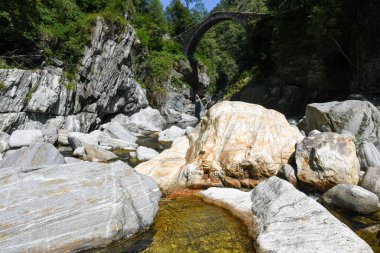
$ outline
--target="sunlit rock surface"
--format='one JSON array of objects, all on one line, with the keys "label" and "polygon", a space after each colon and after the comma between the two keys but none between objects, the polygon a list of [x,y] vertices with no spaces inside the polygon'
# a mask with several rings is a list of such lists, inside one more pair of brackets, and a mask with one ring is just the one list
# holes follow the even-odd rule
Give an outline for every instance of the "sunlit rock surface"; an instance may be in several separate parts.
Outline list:
[{"label": "sunlit rock surface", "polygon": [[65,160],[63,156],[52,144],[46,143],[39,144],[35,144],[16,150],[12,150],[8,151],[0,162],[0,168],[15,167],[21,167],[25,169],[29,167],[48,165],[52,165],[65,164]]},{"label": "sunlit rock surface", "polygon": [[194,131],[189,135],[190,141],[190,148],[187,155],[188,166],[182,170],[182,176],[189,187],[206,186],[225,186],[237,188],[250,188],[268,177],[275,175],[283,165],[289,163],[295,150],[296,142],[302,140],[303,136],[296,127],[290,126],[285,117],[280,113],[273,110],[269,110],[259,105],[237,102],[223,101],[213,106]]},{"label": "sunlit rock surface", "polygon": [[342,253],[355,252],[360,253],[373,252],[369,246],[351,230],[332,215],[321,205],[301,192],[297,190],[289,183],[276,177],[271,178],[260,184],[252,191],[252,209],[258,226],[257,230],[258,236],[256,242],[258,252],[327,252]]},{"label": "sunlit rock surface", "polygon": [[152,179],[134,172],[132,168],[121,162],[105,164],[83,162],[64,165],[55,165],[25,169],[26,168],[6,168],[0,170],[0,247],[2,252],[68,252],[105,245],[115,240],[130,236],[151,225],[158,209],[158,204],[161,194],[157,186]]},{"label": "sunlit rock surface", "polygon": [[172,145],[170,149],[165,150],[160,154],[151,160],[140,164],[135,168],[136,171],[143,174],[152,177],[156,181],[160,188],[165,194],[170,193],[185,186],[183,182],[179,180],[179,176],[182,168],[186,163],[186,154],[189,146],[189,142],[187,137],[181,137],[175,141]]},{"label": "sunlit rock surface", "polygon": [[296,154],[297,172],[297,177],[302,184],[308,187],[322,191],[325,191],[333,187],[338,184],[358,184],[360,168],[359,159],[357,158],[355,145],[351,136],[347,135],[342,135],[335,133],[319,133],[306,138],[297,144]]}]

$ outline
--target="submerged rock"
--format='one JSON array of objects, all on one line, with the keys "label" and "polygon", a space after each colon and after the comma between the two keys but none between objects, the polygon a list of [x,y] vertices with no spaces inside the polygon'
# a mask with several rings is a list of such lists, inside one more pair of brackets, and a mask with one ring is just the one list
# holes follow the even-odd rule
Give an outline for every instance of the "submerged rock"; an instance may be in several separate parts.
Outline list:
[{"label": "submerged rock", "polygon": [[257,186],[252,192],[252,210],[255,216],[257,228],[256,250],[259,252],[285,252],[289,253],[308,252],[325,252],[344,253],[353,252],[358,253],[373,252],[371,248],[366,243],[344,224],[342,223],[331,214],[325,208],[315,201],[296,189],[289,183],[276,177],[272,177]]},{"label": "submerged rock", "polygon": [[228,210],[237,217],[241,219],[247,227],[249,231],[250,236],[253,237],[255,236],[255,227],[256,227],[252,211],[252,207],[251,192],[245,192],[237,189],[225,188],[218,188],[212,187],[208,189],[200,192],[201,195],[205,201],[222,207]]},{"label": "submerged rock", "polygon": [[21,148],[21,149],[12,151],[6,153],[4,157],[0,162],[0,168],[15,167],[21,167],[25,169],[29,167],[33,167],[37,166],[59,164],[66,164],[65,158],[61,154],[52,144],[46,143],[42,143],[40,144],[36,144]]},{"label": "submerged rock", "polygon": [[[8,168],[0,170],[0,181],[3,182],[0,191],[0,224],[0,233],[3,237],[0,241],[0,247],[3,252],[70,252],[102,246],[119,239],[133,235],[153,224],[154,218],[158,210],[158,204],[161,194],[157,186],[152,179],[134,172],[132,168],[121,162],[105,164],[83,162],[64,165],[45,166],[32,171],[25,171],[21,168]],[[9,201],[9,193],[12,197],[12,201]]]},{"label": "submerged rock", "polygon": [[11,148],[19,148],[24,146],[28,146],[32,144],[39,143],[43,143],[44,139],[42,131],[38,130],[15,130],[11,135],[9,140],[9,144]]},{"label": "submerged rock", "polygon": [[349,211],[366,214],[375,212],[380,210],[379,203],[379,199],[377,195],[359,186],[350,185],[344,184],[340,184],[325,192],[322,196],[322,200],[325,204],[334,206]]},{"label": "submerged rock", "polygon": [[325,191],[333,187],[338,184],[358,184],[359,178],[360,166],[359,161],[356,155],[356,149],[352,137],[347,135],[342,135],[334,133],[318,133],[304,139],[304,140],[297,144],[296,154],[297,172],[297,177],[302,185],[316,189],[321,191]]}]

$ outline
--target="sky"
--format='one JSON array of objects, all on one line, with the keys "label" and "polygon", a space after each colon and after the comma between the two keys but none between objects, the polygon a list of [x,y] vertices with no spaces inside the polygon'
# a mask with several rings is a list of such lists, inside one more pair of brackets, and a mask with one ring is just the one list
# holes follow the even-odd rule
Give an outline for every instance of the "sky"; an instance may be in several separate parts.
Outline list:
[{"label": "sky", "polygon": [[[203,0],[204,3],[207,10],[209,11],[219,3],[219,0]],[[161,1],[164,6],[164,8],[169,4],[171,0],[161,0]],[[180,1],[184,2],[182,0]]]}]

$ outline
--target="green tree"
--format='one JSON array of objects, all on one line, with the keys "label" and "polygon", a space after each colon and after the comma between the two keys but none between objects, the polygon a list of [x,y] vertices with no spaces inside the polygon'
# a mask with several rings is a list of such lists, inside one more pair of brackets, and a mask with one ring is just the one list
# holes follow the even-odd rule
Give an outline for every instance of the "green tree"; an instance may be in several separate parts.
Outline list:
[{"label": "green tree", "polygon": [[166,11],[167,15],[167,18],[171,28],[172,32],[173,35],[177,35],[183,32],[188,28],[190,27],[193,21],[190,12],[184,7],[180,1],[181,0],[172,0]]},{"label": "green tree", "polygon": [[35,42],[38,35],[37,26],[39,25],[40,19],[39,11],[40,1],[38,0],[16,0],[8,1],[2,0],[0,3],[0,53],[4,53],[8,51],[18,50],[18,53],[28,52],[37,46]]},{"label": "green tree", "polygon": [[149,13],[154,23],[158,24],[156,25],[162,27],[166,26],[165,15],[164,16],[163,6],[160,1],[161,0],[151,0],[148,6]]}]

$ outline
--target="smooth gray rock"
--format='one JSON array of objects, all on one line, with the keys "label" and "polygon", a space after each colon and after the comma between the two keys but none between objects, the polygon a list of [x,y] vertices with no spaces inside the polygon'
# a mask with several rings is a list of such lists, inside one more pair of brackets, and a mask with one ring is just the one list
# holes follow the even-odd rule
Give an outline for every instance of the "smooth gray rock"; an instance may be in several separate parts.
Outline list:
[{"label": "smooth gray rock", "polygon": [[83,158],[85,161],[98,162],[106,162],[110,161],[115,160],[118,158],[115,154],[111,152],[106,150],[99,147],[93,146],[85,146],[84,149],[84,153]]},{"label": "smooth gray rock", "polygon": [[190,99],[183,95],[176,92],[167,92],[159,99],[160,109],[161,114],[165,117],[167,122],[171,124],[174,123],[184,122],[190,118],[182,115],[183,114],[187,114],[192,117],[195,111],[195,106]]},{"label": "smooth gray rock", "polygon": [[44,140],[46,143],[55,144],[57,142],[58,138],[58,129],[56,128],[47,128],[42,130],[44,136]]},{"label": "smooth gray rock", "polygon": [[155,182],[150,178],[134,172],[129,166],[121,162],[106,164],[84,162],[75,164],[44,166],[36,170],[26,172],[21,168],[8,168],[0,170],[0,181],[3,182],[0,191],[0,224],[7,224],[0,227],[1,240],[0,247],[2,252],[37,252],[41,253],[54,252],[73,252],[103,246],[123,238],[131,236],[147,228],[153,224],[154,218],[158,210],[158,204],[161,194]]},{"label": "smooth gray rock", "polygon": [[28,146],[32,144],[39,143],[43,143],[44,139],[42,131],[38,130],[15,130],[11,135],[9,140],[9,144],[11,148],[17,148],[25,146]]},{"label": "smooth gray rock", "polygon": [[113,138],[122,140],[129,143],[133,144],[137,141],[137,137],[136,137],[125,128],[123,126],[116,122],[112,122],[105,125],[103,125],[104,131],[106,133]]},{"label": "smooth gray rock", "polygon": [[106,139],[102,139],[99,141],[99,145],[103,148],[107,150],[111,150],[122,149],[130,151],[135,151],[138,146],[137,144],[128,142],[126,141],[112,138],[108,138]]},{"label": "smooth gray rock", "polygon": [[111,138],[109,134],[106,133],[99,130],[96,130],[91,132],[88,134],[96,138],[98,141],[99,143],[102,140]]},{"label": "smooth gray rock", "polygon": [[68,137],[69,131],[66,129],[59,129],[58,132],[58,143],[59,145],[68,146],[69,144]]},{"label": "smooth gray rock", "polygon": [[9,144],[9,140],[10,136],[7,133],[0,131],[0,153],[2,153],[6,151],[10,148]]},{"label": "smooth gray rock", "polygon": [[162,131],[164,126],[166,122],[165,120],[158,110],[147,107],[132,115],[129,119],[129,124],[133,124],[137,126],[143,133],[158,132]]},{"label": "smooth gray rock", "polygon": [[0,113],[0,131],[4,131],[5,132],[10,133],[15,130],[17,130],[20,125],[22,125],[25,120],[26,116],[26,113],[22,112],[20,113]]},{"label": "smooth gray rock", "polygon": [[156,150],[142,146],[139,146],[136,151],[136,155],[138,160],[143,161],[147,161],[153,159],[159,155],[159,154]]},{"label": "smooth gray rock", "polygon": [[116,34],[114,30],[103,18],[98,17],[95,22],[95,26],[92,31],[92,38],[91,45],[85,49],[84,56],[80,64],[79,75],[82,81],[80,86],[76,93],[76,100],[95,101],[95,103],[88,105],[84,105],[79,103],[75,105],[75,111],[81,111],[94,112],[101,117],[108,114],[124,113],[130,115],[139,110],[148,106],[148,101],[146,97],[146,93],[134,78],[131,69],[131,52],[137,35],[131,25],[127,25]]},{"label": "smooth gray rock", "polygon": [[40,144],[36,144],[21,148],[22,149],[11,151],[13,152],[7,152],[4,157],[0,162],[0,168],[15,167],[20,167],[25,168],[46,165],[65,164],[66,162],[64,158],[58,150],[52,145],[48,143],[44,143]]},{"label": "smooth gray rock", "polygon": [[367,101],[351,100],[341,102],[317,103],[308,105],[305,114],[306,132],[316,129],[323,132],[334,132],[342,134],[352,134],[360,142],[367,141],[371,142],[380,139],[380,113],[374,105]]},{"label": "smooth gray rock", "polygon": [[[60,63],[35,70],[9,69],[0,69],[0,80],[5,86],[0,92],[0,130],[9,133],[18,129],[42,129],[46,120],[53,116],[65,117],[64,128],[74,132],[86,132],[99,126],[104,118],[110,114],[123,113],[130,115],[148,106],[148,102],[145,91],[133,77],[131,57],[133,47],[136,40],[136,35],[132,26],[128,25],[121,29],[114,30],[103,18],[97,17],[91,38],[91,44],[84,51],[84,55],[80,63],[76,80],[67,80]],[[46,119],[40,119],[27,118],[29,115],[44,115]]]},{"label": "smooth gray rock", "polygon": [[65,157],[65,160],[67,164],[78,163],[85,162],[82,160],[71,157]]},{"label": "smooth gray rock", "polygon": [[98,141],[96,137],[89,134],[87,134],[76,132],[72,132],[68,134],[68,141],[73,150],[77,149],[78,147],[82,147],[86,145],[89,146],[96,146],[98,145]]},{"label": "smooth gray rock", "polygon": [[276,177],[271,177],[254,188],[251,194],[252,200],[252,209],[255,219],[257,228],[256,250],[259,252],[284,252],[288,253],[311,252],[347,253],[351,252],[360,253],[373,252],[366,242],[364,241],[317,202],[296,189],[289,183]]},{"label": "smooth gray rock", "polygon": [[380,167],[380,153],[376,146],[373,143],[364,141],[359,148],[358,152],[358,156],[360,161],[361,167],[365,169],[365,170],[370,167]]},{"label": "smooth gray rock", "polygon": [[377,195],[359,186],[356,186],[344,184],[339,184],[329,190],[323,194],[321,199],[325,204],[337,207],[345,210],[359,213],[366,214],[372,213],[380,210],[379,203],[379,199]]},{"label": "smooth gray rock", "polygon": [[326,191],[338,184],[351,184],[356,185],[359,180],[360,165],[356,154],[356,150],[352,136],[346,135],[342,135],[335,133],[318,133],[311,136],[304,138],[301,142],[297,143],[295,156],[297,167],[297,177],[301,185],[321,191]]},{"label": "smooth gray rock", "polygon": [[379,198],[380,200],[380,167],[369,167],[363,177],[363,178],[359,184],[362,187],[373,193],[375,193]]},{"label": "smooth gray rock", "polygon": [[158,141],[164,143],[170,143],[174,141],[178,138],[184,136],[186,132],[187,131],[176,126],[173,126],[159,133]]},{"label": "smooth gray rock", "polygon": [[1,92],[2,98],[0,102],[0,112],[5,113],[17,113],[22,111],[49,114],[62,115],[66,112],[67,106],[65,106],[71,102],[66,90],[61,83],[63,83],[62,76],[63,72],[62,68],[47,66],[46,68],[39,70],[4,69],[0,69],[0,80],[7,86]]}]

